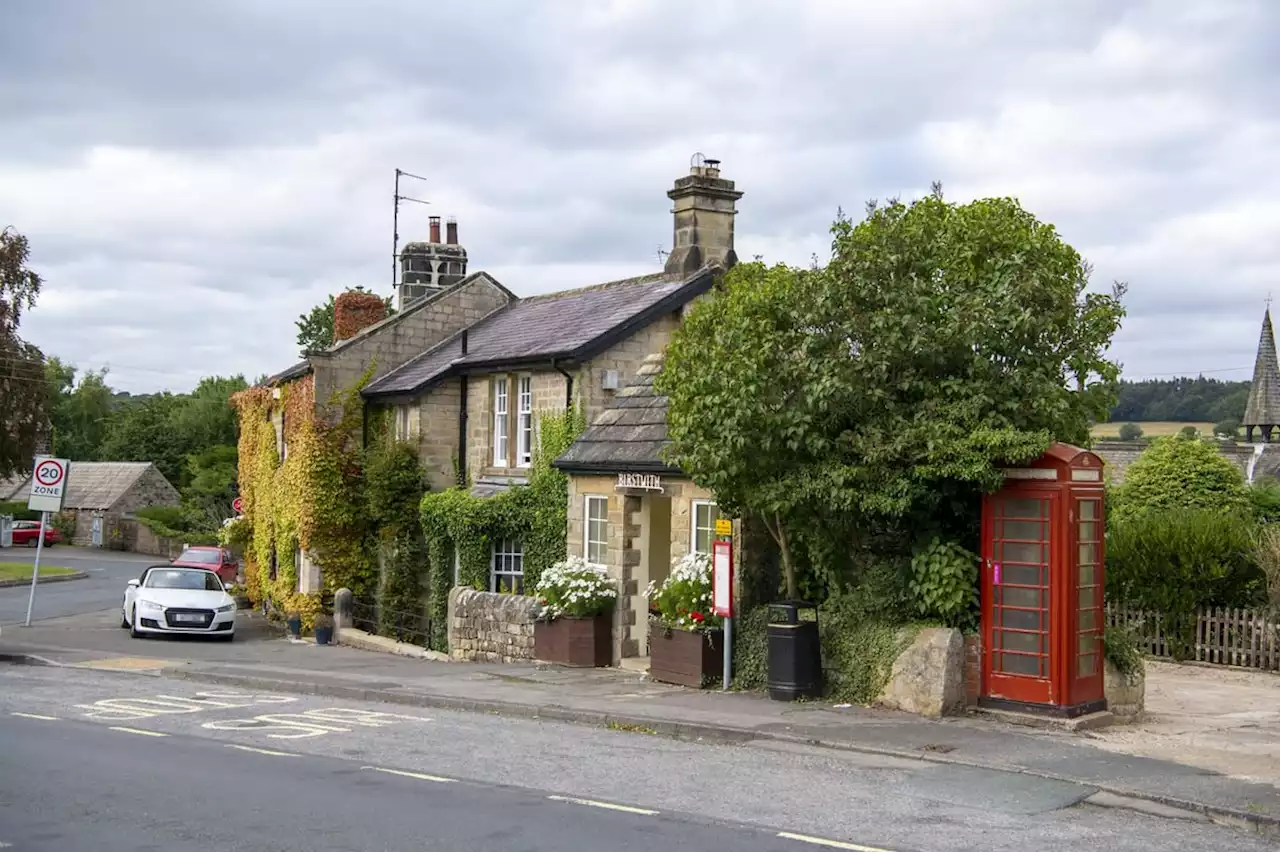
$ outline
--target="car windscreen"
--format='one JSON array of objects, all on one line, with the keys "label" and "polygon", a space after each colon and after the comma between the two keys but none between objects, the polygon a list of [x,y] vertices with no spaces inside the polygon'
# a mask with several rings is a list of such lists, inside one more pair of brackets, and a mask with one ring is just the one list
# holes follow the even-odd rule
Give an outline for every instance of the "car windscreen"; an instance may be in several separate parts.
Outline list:
[{"label": "car windscreen", "polygon": [[154,569],[148,575],[145,586],[149,588],[222,591],[223,587],[220,579],[213,572],[200,570],[162,569]]},{"label": "car windscreen", "polygon": [[180,561],[204,564],[219,564],[220,558],[220,553],[216,550],[198,550],[190,549],[183,552],[179,559]]}]

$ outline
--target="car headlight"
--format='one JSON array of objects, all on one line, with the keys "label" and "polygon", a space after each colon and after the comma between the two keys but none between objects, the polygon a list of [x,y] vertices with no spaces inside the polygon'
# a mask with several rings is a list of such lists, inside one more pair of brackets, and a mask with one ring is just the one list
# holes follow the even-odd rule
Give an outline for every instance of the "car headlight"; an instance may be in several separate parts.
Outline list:
[{"label": "car headlight", "polygon": [[163,606],[157,603],[145,600],[138,600],[137,605],[141,610],[162,612],[165,608]]},{"label": "car headlight", "polygon": [[235,603],[223,606],[217,608],[217,612],[222,613],[229,612],[235,610],[236,605]]}]

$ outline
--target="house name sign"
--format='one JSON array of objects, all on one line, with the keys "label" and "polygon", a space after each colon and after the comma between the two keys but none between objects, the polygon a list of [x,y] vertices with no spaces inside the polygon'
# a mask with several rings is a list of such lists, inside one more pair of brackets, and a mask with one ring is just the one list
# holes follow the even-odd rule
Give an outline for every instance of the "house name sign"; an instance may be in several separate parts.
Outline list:
[{"label": "house name sign", "polygon": [[663,489],[660,476],[655,474],[619,473],[617,479],[615,490],[641,490],[662,493]]}]

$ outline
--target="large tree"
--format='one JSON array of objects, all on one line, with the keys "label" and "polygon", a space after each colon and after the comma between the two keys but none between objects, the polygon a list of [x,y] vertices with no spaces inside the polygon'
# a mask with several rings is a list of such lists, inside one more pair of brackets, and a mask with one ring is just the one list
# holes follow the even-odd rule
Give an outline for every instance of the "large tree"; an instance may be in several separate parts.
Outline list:
[{"label": "large tree", "polygon": [[1058,234],[1010,199],[984,199],[961,205],[947,203],[937,187],[932,195],[910,204],[871,205],[863,222],[835,221],[832,258],[825,267],[804,270],[753,263],[737,265],[714,295],[692,308],[670,346],[658,386],[670,399],[671,457],[731,513],[761,517],[780,547],[789,596],[797,591],[792,531],[855,518],[867,528],[913,515],[927,517],[1001,484],[1000,466],[1030,461],[1056,440],[1086,442],[1091,424],[1106,418],[1120,367],[1105,356],[1123,315],[1121,284],[1108,293],[1086,292],[1090,268]]},{"label": "large tree", "polygon": [[9,227],[0,230],[0,478],[28,468],[48,428],[48,390],[44,375],[43,356],[38,348],[22,340],[18,333],[22,312],[33,307],[42,285],[41,277],[28,267],[29,245],[26,237]]},{"label": "large tree", "polygon": [[50,417],[52,429],[51,451],[54,455],[74,460],[97,460],[109,425],[114,405],[113,391],[106,383],[106,370],[88,371],[76,382],[76,368],[55,356],[48,359],[45,366],[50,395]]}]

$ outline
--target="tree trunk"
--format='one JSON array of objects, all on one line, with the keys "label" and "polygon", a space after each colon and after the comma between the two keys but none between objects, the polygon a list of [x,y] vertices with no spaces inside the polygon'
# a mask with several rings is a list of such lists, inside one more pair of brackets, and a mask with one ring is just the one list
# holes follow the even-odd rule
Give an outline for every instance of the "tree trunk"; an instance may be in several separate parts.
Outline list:
[{"label": "tree trunk", "polygon": [[768,515],[761,515],[766,527],[779,546],[788,599],[796,600],[796,577],[784,524],[778,514],[774,512],[772,524]]}]

